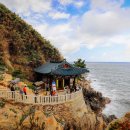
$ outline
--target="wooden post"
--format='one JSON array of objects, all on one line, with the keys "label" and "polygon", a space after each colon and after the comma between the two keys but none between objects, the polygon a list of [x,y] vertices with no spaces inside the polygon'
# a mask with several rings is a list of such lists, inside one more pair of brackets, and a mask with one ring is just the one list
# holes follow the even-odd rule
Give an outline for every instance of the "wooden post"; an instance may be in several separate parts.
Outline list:
[{"label": "wooden post", "polygon": [[63,80],[63,89],[65,84],[64,83],[64,77]]},{"label": "wooden post", "polygon": [[78,81],[77,76],[75,79],[76,84]]},{"label": "wooden post", "polygon": [[75,89],[75,78],[74,76],[73,86]]},{"label": "wooden post", "polygon": [[65,94],[65,101],[67,101],[67,94]]},{"label": "wooden post", "polygon": [[59,82],[57,78],[56,80],[56,84],[57,90],[59,86],[58,87],[58,82]]},{"label": "wooden post", "polygon": [[50,94],[52,90],[52,77],[50,76],[49,86],[50,88]]}]

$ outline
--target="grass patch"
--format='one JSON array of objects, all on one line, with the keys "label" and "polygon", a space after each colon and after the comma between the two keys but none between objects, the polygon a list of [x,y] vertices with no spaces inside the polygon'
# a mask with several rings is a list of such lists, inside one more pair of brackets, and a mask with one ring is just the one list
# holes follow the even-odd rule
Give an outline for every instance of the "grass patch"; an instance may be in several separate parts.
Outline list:
[{"label": "grass patch", "polygon": [[3,99],[1,100],[0,101],[0,108],[3,108],[5,105],[5,100]]},{"label": "grass patch", "polygon": [[12,76],[15,78],[25,79],[25,75],[20,71],[22,70],[15,70],[12,72]]},{"label": "grass patch", "polygon": [[35,113],[35,108],[31,107],[27,113],[23,114],[20,120],[20,123],[18,124],[22,125],[23,121],[30,115]]},{"label": "grass patch", "polygon": [[4,76],[2,75],[0,75],[0,80],[1,82],[4,78]]},{"label": "grass patch", "polygon": [[16,112],[13,108],[10,108],[10,111],[15,112],[13,113],[17,114],[17,110]]}]

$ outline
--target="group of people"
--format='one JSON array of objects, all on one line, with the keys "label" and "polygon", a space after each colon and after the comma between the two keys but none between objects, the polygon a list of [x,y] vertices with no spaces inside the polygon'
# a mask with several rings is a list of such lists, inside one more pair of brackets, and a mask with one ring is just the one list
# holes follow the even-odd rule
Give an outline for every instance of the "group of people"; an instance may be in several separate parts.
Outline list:
[{"label": "group of people", "polygon": [[[48,84],[50,83],[46,83],[45,85],[46,95],[49,95],[54,96],[59,95],[57,93],[56,86],[56,82],[53,80],[51,85]],[[80,86],[79,88],[78,84],[74,84],[76,85],[66,85],[64,88],[64,89],[66,93],[70,93],[75,92],[80,90]]]},{"label": "group of people", "polygon": [[56,96],[57,95],[56,88],[56,83],[53,79],[51,86],[49,86],[49,83],[46,83],[45,87],[46,93],[46,95]]},{"label": "group of people", "polygon": [[67,85],[66,84],[65,89],[66,93],[70,93],[75,92],[80,90],[80,86],[79,88],[78,84],[74,85],[69,85],[71,86]]},{"label": "group of people", "polygon": [[[26,83],[22,89],[20,87],[20,94],[24,94],[27,95],[27,86]],[[13,93],[15,90],[15,84],[10,84],[10,89]]]},{"label": "group of people", "polygon": [[[50,86],[48,82],[45,83],[45,85],[46,95],[57,96],[58,94],[57,93],[56,86],[56,82],[53,80],[51,85]],[[70,93],[78,91],[80,88],[77,84],[73,85],[66,85],[64,89],[65,91],[65,93]],[[21,95],[24,95],[22,94],[27,95],[27,85],[25,84],[22,89],[21,86],[19,91]],[[10,84],[10,89],[11,91],[15,91],[15,84]],[[35,91],[34,91],[36,95],[38,94],[38,90],[36,88]]]}]

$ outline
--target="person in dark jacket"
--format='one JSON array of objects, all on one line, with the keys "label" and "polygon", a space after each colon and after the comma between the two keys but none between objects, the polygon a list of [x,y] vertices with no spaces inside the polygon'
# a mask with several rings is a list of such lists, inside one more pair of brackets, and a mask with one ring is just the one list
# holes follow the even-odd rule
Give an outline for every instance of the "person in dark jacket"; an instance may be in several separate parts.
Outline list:
[{"label": "person in dark jacket", "polygon": [[12,99],[16,98],[15,97],[15,92],[14,94],[15,91],[14,84],[11,84],[10,89],[12,93]]},{"label": "person in dark jacket", "polygon": [[11,91],[15,91],[14,84],[12,84],[10,88]]}]

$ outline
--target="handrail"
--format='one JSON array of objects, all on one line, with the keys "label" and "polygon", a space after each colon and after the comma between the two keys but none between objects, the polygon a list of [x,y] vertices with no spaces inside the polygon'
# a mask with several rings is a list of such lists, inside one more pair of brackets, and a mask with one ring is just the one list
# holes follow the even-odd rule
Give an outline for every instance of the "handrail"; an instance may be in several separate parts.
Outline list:
[{"label": "handrail", "polygon": [[83,96],[82,93],[82,89],[79,89],[81,90],[68,94],[53,96],[48,96],[36,95],[38,96],[34,95],[26,95],[22,94],[24,95],[21,94],[17,91],[10,91],[0,90],[0,97],[3,98],[10,100],[15,100],[13,101],[18,102],[30,104],[37,104],[46,105],[50,105],[64,103],[70,101],[71,101],[82,96]]}]

